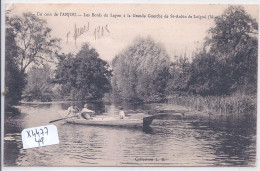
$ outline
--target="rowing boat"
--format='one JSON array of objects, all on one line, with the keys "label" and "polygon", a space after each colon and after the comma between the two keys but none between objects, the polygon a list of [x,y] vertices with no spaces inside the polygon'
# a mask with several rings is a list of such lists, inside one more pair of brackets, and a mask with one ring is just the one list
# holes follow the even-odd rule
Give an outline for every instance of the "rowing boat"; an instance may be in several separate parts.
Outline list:
[{"label": "rowing boat", "polygon": [[78,124],[96,126],[107,126],[130,127],[145,127],[149,126],[152,122],[154,118],[155,117],[145,114],[136,114],[132,115],[129,115],[122,119],[114,117],[104,116],[97,116],[90,119],[85,119],[80,116],[76,117],[73,117],[65,119],[65,120],[67,123]]}]

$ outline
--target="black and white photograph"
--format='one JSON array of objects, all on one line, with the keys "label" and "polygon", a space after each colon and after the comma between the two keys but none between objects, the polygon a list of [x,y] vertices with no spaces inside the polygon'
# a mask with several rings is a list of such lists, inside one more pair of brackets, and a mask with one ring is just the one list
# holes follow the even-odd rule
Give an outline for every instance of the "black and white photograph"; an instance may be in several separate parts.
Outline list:
[{"label": "black and white photograph", "polygon": [[56,166],[60,167],[95,166],[148,166],[172,167],[176,166],[239,167],[255,167],[257,159],[256,155],[257,143],[257,83],[259,6],[255,4],[126,4],[82,3],[5,3],[5,44],[4,57],[5,65],[4,85],[3,144],[3,163],[4,167],[17,166]]}]

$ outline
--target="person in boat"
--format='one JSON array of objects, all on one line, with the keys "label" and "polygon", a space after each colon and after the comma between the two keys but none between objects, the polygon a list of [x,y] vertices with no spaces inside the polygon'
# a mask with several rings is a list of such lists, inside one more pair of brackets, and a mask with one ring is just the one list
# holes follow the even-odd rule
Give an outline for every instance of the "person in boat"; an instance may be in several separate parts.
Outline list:
[{"label": "person in boat", "polygon": [[79,112],[79,108],[75,105],[73,105],[68,108],[68,112],[67,116],[71,115],[75,115],[74,116],[78,114]]},{"label": "person in boat", "polygon": [[90,120],[88,119],[92,119],[92,117],[95,112],[87,108],[87,104],[85,104],[83,109],[81,111],[81,116],[85,119]]},{"label": "person in boat", "polygon": [[119,116],[120,119],[124,119],[125,118],[125,114],[122,107],[120,107]]}]

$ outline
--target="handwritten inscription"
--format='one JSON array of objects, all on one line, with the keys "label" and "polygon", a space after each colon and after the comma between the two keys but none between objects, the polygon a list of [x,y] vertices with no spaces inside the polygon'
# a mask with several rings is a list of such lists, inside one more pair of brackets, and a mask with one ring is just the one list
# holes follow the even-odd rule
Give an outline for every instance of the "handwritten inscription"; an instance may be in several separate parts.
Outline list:
[{"label": "handwritten inscription", "polygon": [[23,145],[24,149],[36,147],[44,146],[48,145],[57,144],[59,143],[57,130],[56,126],[52,125],[50,125],[46,126],[39,127],[24,129],[22,132],[22,137]]},{"label": "handwritten inscription", "polygon": [[48,128],[46,127],[42,127],[44,128],[37,129],[37,128],[30,130],[26,130],[28,136],[26,137],[28,138],[33,137],[35,138],[35,142],[38,142],[39,146],[42,145],[39,143],[43,143],[41,144],[44,145],[44,136],[47,135],[48,135]]},{"label": "handwritten inscription", "polygon": [[76,41],[78,37],[85,33],[89,31],[89,21],[87,25],[88,26],[84,25],[83,27],[77,27],[76,23],[74,29],[74,33],[73,37],[75,41],[75,45],[76,45]]},{"label": "handwritten inscription", "polygon": [[[89,22],[87,24],[82,26],[77,26],[79,25],[75,24],[74,27],[72,38],[74,39],[75,45],[76,47],[77,45],[77,39],[81,37],[82,35],[87,33],[90,32],[90,33],[92,32],[94,37],[96,39],[94,40],[100,39],[100,38],[105,36],[105,34],[109,34],[110,33],[108,24],[104,25],[105,26],[101,25],[100,25],[93,27],[92,31],[91,30],[92,27],[91,26]],[[68,33],[67,31],[66,37],[67,43],[69,42],[69,38],[71,34],[70,30]]]},{"label": "handwritten inscription", "polygon": [[106,27],[100,26],[96,27],[93,34],[94,34],[95,38],[95,40],[100,38],[103,37],[105,32],[108,33],[110,33],[108,29],[108,25],[104,26]]}]

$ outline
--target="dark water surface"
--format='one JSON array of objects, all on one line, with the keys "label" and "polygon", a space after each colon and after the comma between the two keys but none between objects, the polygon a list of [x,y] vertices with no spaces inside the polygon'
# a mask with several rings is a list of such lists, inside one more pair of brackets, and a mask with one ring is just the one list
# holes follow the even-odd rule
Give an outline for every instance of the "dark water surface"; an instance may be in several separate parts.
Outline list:
[{"label": "dark water surface", "polygon": [[[255,165],[256,157],[256,129],[243,122],[235,124],[231,124],[221,121],[218,122],[207,119],[194,120],[154,120],[150,128],[144,130],[141,128],[128,128],[105,127],[68,124],[61,122],[52,123],[57,126],[60,144],[30,149],[22,149],[21,131],[26,128],[49,125],[49,121],[60,118],[60,112],[69,107],[70,103],[55,103],[47,104],[22,104],[17,111],[12,111],[5,114],[4,160],[5,166],[251,166]],[[89,103],[90,109],[95,110],[97,114],[101,115],[118,116],[118,105],[106,103]],[[124,104],[124,110],[145,111],[152,109],[159,104],[141,105],[137,106]],[[78,105],[82,108],[82,103]]]}]

